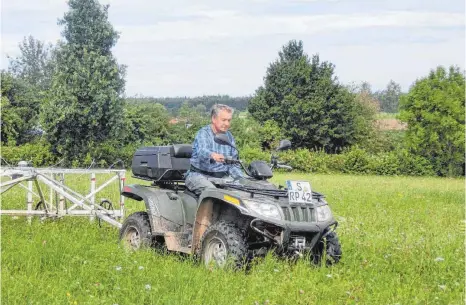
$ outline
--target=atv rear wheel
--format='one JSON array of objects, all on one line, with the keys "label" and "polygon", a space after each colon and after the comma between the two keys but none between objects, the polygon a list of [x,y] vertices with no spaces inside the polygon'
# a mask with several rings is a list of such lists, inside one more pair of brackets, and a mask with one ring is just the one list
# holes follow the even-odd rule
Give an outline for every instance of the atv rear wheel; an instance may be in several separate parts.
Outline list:
[{"label": "atv rear wheel", "polygon": [[152,247],[154,244],[154,239],[151,232],[151,228],[148,214],[145,212],[135,212],[129,216],[124,222],[122,227],[120,230],[120,234],[119,238],[124,247],[131,250],[137,250],[146,247]]},{"label": "atv rear wheel", "polygon": [[338,237],[335,231],[331,231],[323,238],[318,242],[312,251],[311,262],[317,265],[320,265],[324,256],[324,249],[325,251],[325,260],[327,266],[333,265],[339,262],[342,254],[341,246]]},{"label": "atv rear wheel", "polygon": [[216,222],[208,228],[201,239],[201,250],[200,254],[202,262],[208,267],[212,265],[216,267],[223,268],[232,263],[233,267],[239,268],[243,265],[244,260],[247,256],[247,246],[244,234],[235,224],[223,221]]}]

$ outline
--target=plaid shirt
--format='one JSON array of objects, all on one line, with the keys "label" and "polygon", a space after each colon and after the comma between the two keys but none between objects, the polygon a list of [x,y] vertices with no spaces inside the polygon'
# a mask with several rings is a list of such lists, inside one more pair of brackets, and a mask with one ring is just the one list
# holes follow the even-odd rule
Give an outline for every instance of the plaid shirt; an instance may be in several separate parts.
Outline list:
[{"label": "plaid shirt", "polygon": [[[201,128],[196,135],[192,149],[191,165],[201,170],[211,172],[228,172],[228,174],[234,178],[240,177],[244,177],[239,165],[229,165],[222,163],[215,162],[211,157],[211,152],[222,154],[227,158],[238,159],[238,152],[233,148],[227,145],[220,145],[213,140],[215,135],[210,125],[208,125]],[[234,137],[228,130],[226,134],[234,146],[235,144]]]}]

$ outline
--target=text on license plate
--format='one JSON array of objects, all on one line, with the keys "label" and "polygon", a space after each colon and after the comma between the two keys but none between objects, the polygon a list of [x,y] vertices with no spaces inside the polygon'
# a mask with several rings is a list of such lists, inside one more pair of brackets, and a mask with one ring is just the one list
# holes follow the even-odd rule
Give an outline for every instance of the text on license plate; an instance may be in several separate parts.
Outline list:
[{"label": "text on license plate", "polygon": [[288,193],[289,202],[298,203],[311,203],[312,201],[312,192],[310,184],[308,181],[295,181],[287,180],[286,183],[287,183]]}]

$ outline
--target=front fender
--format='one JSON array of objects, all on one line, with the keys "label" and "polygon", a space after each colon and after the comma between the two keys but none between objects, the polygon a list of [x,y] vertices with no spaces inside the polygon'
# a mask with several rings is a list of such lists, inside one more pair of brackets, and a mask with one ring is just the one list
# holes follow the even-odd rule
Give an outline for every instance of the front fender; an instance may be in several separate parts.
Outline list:
[{"label": "front fender", "polygon": [[[241,201],[240,196],[233,191],[231,191],[220,189],[206,188],[201,194],[199,198],[200,203],[204,202],[205,199],[209,198],[217,200],[222,201],[237,209],[241,214],[250,215],[249,211],[245,205]],[[201,206],[199,204],[198,211]]]},{"label": "front fender", "polygon": [[205,189],[201,194],[199,198],[199,205],[196,213],[195,222],[193,230],[193,236],[192,247],[194,253],[198,253],[201,247],[200,243],[203,235],[207,229],[212,223],[212,219],[214,216],[214,201],[217,204],[223,204],[227,207],[233,209],[242,215],[250,216],[248,209],[243,204],[239,196],[233,192],[221,189],[215,189]]}]

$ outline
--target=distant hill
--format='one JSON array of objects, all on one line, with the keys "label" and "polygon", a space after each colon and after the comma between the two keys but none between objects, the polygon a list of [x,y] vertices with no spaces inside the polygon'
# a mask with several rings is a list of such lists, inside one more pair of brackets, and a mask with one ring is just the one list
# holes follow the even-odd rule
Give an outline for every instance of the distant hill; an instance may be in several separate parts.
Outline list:
[{"label": "distant hill", "polygon": [[165,108],[173,114],[176,114],[183,103],[187,102],[190,106],[195,107],[199,105],[204,105],[207,112],[215,103],[221,104],[225,104],[233,108],[238,111],[246,111],[249,101],[252,97],[231,97],[227,95],[218,96],[185,97],[167,97],[163,98],[145,97],[134,97],[126,98],[127,103],[159,103],[165,106]]}]

